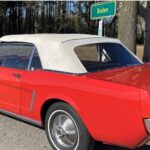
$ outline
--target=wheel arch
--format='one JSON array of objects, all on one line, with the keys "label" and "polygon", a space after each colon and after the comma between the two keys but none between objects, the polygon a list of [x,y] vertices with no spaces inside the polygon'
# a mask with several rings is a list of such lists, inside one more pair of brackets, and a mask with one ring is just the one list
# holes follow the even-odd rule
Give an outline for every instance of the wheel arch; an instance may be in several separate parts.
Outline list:
[{"label": "wheel arch", "polygon": [[47,98],[44,102],[41,107],[40,113],[41,119],[43,126],[45,125],[45,118],[47,111],[49,108],[50,107],[55,103],[59,102],[63,102],[66,103],[72,107],[79,116],[81,116],[79,114],[79,110],[77,106],[73,101],[68,98],[64,97],[49,97],[51,98]]}]

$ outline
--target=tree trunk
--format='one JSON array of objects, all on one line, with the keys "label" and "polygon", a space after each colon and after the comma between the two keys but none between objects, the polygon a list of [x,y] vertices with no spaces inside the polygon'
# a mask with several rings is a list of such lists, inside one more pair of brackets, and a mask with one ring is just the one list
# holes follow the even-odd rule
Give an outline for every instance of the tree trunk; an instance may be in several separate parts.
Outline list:
[{"label": "tree trunk", "polygon": [[81,22],[81,3],[83,2],[79,1],[75,3],[77,3],[77,12],[75,20],[76,22],[75,27],[76,25],[76,32],[79,33],[80,33],[81,29],[82,31],[81,27],[82,29]]},{"label": "tree trunk", "polygon": [[118,37],[131,51],[135,53],[136,51],[136,32],[137,16],[137,1],[124,1],[120,2],[120,10],[119,15],[118,32]]},{"label": "tree trunk", "polygon": [[45,5],[44,7],[45,2],[43,1],[42,0],[41,9],[41,31],[44,32],[45,32],[45,22],[44,24],[45,16]]},{"label": "tree trunk", "polygon": [[146,12],[145,16],[146,14],[145,19],[145,31],[144,46],[144,56],[143,60],[146,62],[149,62],[150,60],[150,1],[147,1],[147,7]]}]

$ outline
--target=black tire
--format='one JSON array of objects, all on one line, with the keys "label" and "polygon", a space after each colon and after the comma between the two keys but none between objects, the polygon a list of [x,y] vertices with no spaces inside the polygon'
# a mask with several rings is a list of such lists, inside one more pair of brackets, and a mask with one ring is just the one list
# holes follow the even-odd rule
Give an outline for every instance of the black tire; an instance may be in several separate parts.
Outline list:
[{"label": "black tire", "polygon": [[[71,106],[65,103],[61,102],[57,102],[51,106],[50,107],[47,112],[45,120],[45,127],[47,136],[50,144],[54,150],[93,150],[94,144],[95,143],[93,139],[92,139],[84,125],[81,120],[77,114]],[[62,124],[62,128],[64,127],[64,123],[66,125],[64,131],[61,131],[64,129],[60,129],[59,124]],[[69,131],[68,133],[67,135],[67,130]],[[58,138],[58,134],[59,136],[61,138]],[[63,121],[63,125],[62,123]]]}]

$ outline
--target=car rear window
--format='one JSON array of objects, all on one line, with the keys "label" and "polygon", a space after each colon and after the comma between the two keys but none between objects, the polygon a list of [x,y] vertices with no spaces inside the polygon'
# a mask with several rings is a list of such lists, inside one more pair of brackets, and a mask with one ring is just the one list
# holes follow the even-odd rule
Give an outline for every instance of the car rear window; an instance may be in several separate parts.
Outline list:
[{"label": "car rear window", "polygon": [[101,43],[99,44],[92,44],[77,46],[74,50],[79,59],[88,72],[89,72],[108,69],[113,68],[126,66],[133,65],[140,65],[141,63],[138,59],[131,54],[127,49],[120,44],[116,43]]}]

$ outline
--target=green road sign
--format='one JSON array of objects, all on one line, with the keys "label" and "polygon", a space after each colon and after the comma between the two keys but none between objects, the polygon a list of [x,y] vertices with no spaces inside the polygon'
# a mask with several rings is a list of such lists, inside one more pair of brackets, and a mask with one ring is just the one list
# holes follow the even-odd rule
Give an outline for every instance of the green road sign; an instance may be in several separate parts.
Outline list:
[{"label": "green road sign", "polygon": [[114,1],[110,1],[112,2],[97,3],[92,5],[91,8],[91,19],[94,20],[104,18],[110,17],[115,15],[116,13],[116,2]]}]

